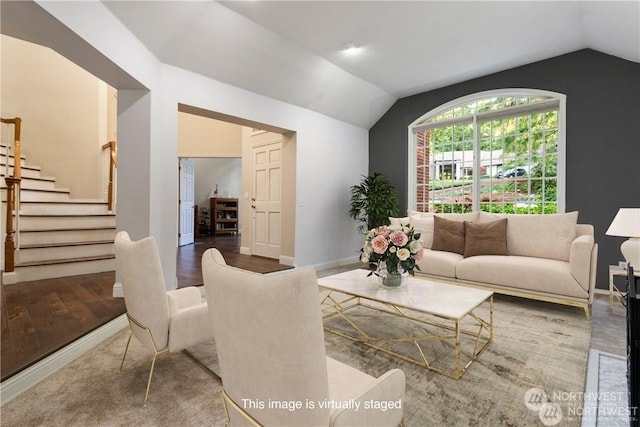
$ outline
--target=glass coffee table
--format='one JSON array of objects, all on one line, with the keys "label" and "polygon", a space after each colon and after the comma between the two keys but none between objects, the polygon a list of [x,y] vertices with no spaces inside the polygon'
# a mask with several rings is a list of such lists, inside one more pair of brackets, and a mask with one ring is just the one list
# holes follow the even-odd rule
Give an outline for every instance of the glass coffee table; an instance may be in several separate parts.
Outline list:
[{"label": "glass coffee table", "polygon": [[[493,338],[493,292],[485,290],[454,285],[416,277],[409,277],[405,286],[397,289],[381,288],[375,276],[368,276],[369,270],[357,269],[318,279],[318,285],[327,293],[322,297],[321,305],[326,331],[384,352],[393,356],[458,380],[479,356],[486,350]],[[397,336],[386,333],[395,328],[393,324],[396,316],[412,324],[408,335]],[[359,307],[385,314],[384,319],[368,317],[364,314],[354,314]],[[391,322],[377,331],[366,331],[373,322],[378,326],[385,322]],[[341,318],[342,329],[331,325],[330,318]],[[429,346],[440,349],[433,359],[429,353]],[[401,351],[393,346],[412,351]],[[445,358],[450,360],[443,364]],[[442,352],[445,346],[446,353]]]}]

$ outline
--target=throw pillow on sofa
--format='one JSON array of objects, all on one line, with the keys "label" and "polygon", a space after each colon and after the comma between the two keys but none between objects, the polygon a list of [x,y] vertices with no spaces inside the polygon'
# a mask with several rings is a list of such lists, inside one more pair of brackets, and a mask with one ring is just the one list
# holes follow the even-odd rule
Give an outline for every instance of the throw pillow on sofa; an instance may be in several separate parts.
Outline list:
[{"label": "throw pillow on sofa", "polygon": [[476,223],[464,221],[464,252],[463,254],[464,258],[481,255],[509,255],[507,248],[507,218],[496,220],[496,221],[480,223]]},{"label": "throw pillow on sofa", "polygon": [[389,217],[389,221],[391,226],[408,226],[410,222],[410,218],[408,217],[400,217],[402,218],[394,217]]},{"label": "throw pillow on sofa", "polygon": [[432,250],[437,250],[463,254],[465,249],[465,225],[463,221],[458,221],[446,219],[435,214],[434,219],[434,232],[433,243],[431,247]]},{"label": "throw pillow on sofa", "polygon": [[430,217],[412,216],[408,218],[410,218],[409,226],[414,228],[415,232],[421,234],[421,239],[423,248],[428,249],[432,247],[434,232],[434,220],[433,216]]}]

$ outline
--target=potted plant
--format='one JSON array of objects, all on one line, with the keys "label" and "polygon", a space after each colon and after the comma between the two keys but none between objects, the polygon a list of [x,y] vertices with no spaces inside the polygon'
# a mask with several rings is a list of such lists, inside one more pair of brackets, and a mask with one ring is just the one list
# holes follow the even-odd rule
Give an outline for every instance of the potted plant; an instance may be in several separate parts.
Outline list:
[{"label": "potted plant", "polygon": [[398,193],[383,174],[376,172],[373,175],[363,176],[361,183],[350,188],[351,197],[349,214],[352,218],[361,223],[358,227],[359,232],[363,232],[382,225],[389,224],[389,217],[398,217]]}]

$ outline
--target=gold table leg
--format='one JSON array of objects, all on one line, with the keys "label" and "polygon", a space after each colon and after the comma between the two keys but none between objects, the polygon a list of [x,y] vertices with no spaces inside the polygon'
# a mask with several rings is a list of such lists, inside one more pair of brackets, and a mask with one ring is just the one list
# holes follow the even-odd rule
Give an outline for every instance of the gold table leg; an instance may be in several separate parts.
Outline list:
[{"label": "gold table leg", "polygon": [[[408,309],[402,309],[392,304],[386,304],[376,301],[385,308],[378,307],[363,303],[359,297],[349,296],[344,300],[338,301],[333,295],[334,291],[329,291],[328,295],[322,300],[324,317],[325,320],[337,316],[345,320],[357,336],[326,326],[325,330],[342,337],[368,346],[398,358],[455,379],[459,379],[471,365],[486,349],[493,339],[493,296],[482,302],[478,307],[488,303],[489,307],[489,317],[487,321],[471,310],[466,317],[474,321],[477,331],[471,331],[462,327],[462,319],[441,318],[430,314]],[[389,314],[421,324],[433,326],[452,332],[438,335],[428,335],[393,337],[372,337],[356,324],[355,320],[349,316],[348,311],[359,306]],[[428,360],[420,344],[436,340],[448,340],[453,341],[454,353],[454,367],[452,371],[439,368]],[[381,343],[409,342],[414,343],[420,358],[411,357],[382,346]],[[466,364],[462,365],[463,353],[461,335],[472,336],[475,340],[475,344]],[[417,318],[409,313],[410,311],[434,317],[434,319]]]}]

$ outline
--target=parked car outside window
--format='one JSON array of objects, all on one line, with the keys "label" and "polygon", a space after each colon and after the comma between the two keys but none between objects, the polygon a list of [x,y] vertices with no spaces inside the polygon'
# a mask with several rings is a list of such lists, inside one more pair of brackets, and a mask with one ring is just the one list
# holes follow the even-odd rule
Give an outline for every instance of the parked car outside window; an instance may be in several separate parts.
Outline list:
[{"label": "parked car outside window", "polygon": [[523,168],[515,168],[511,169],[507,169],[509,170],[499,172],[496,176],[496,178],[512,178],[518,176],[525,176],[527,173],[525,169]]}]

